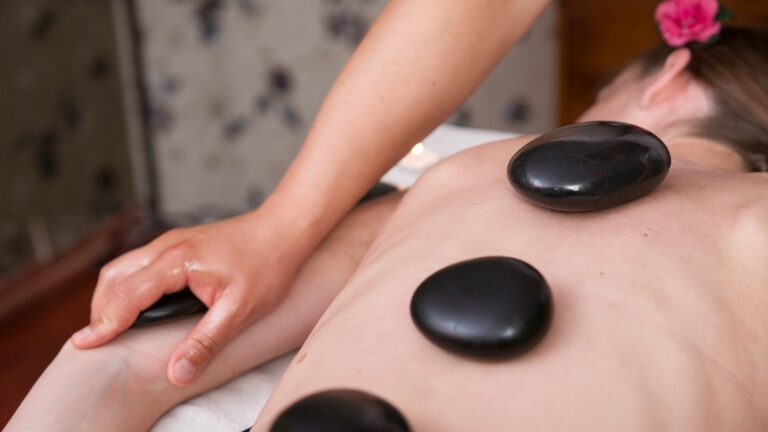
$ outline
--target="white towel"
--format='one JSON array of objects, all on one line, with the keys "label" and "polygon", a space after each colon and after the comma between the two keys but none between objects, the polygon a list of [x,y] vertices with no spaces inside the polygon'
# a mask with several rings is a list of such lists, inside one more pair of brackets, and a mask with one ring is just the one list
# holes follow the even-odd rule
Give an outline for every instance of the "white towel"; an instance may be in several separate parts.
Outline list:
[{"label": "white towel", "polygon": [[239,432],[251,426],[261,411],[275,386],[296,352],[281,357],[254,369],[204,394],[189,400],[167,412],[152,428],[150,432],[176,432],[180,431],[199,432],[224,431]]}]

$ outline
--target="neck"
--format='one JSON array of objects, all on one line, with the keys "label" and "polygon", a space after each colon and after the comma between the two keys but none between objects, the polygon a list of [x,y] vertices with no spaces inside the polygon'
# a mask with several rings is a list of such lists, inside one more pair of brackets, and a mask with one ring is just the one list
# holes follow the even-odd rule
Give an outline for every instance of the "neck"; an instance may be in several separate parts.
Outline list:
[{"label": "neck", "polygon": [[718,171],[743,172],[747,170],[743,160],[737,151],[723,144],[709,139],[679,133],[660,134],[659,136],[668,147],[673,161],[682,163],[682,164],[699,168]]}]

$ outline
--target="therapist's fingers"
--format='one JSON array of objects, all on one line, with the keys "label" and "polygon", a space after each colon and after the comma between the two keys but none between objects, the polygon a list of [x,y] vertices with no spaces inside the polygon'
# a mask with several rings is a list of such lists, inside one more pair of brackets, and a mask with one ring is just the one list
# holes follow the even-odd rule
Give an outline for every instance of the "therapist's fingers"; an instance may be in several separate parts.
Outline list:
[{"label": "therapist's fingers", "polygon": [[189,384],[200,376],[211,361],[238,332],[243,327],[247,313],[243,304],[233,292],[238,290],[228,287],[222,296],[218,297],[205,315],[178,346],[170,357],[167,370],[167,376],[172,383],[178,386],[183,386]]},{"label": "therapist's fingers", "polygon": [[103,288],[104,299],[100,306],[95,304],[91,314],[92,318],[90,324],[73,335],[72,341],[77,348],[91,348],[104,344],[131,326],[141,311],[152,305],[165,294],[181,290],[187,285],[188,277],[184,262],[177,251],[172,249],[160,255],[155,261],[138,271],[120,280],[108,282]]},{"label": "therapist's fingers", "polygon": [[174,229],[165,233],[146,245],[123,254],[102,267],[100,271],[91,304],[91,320],[96,319],[94,312],[102,310],[103,306],[111,296],[115,285],[119,282],[151,264],[163,251],[167,250],[180,241],[182,229]]},{"label": "therapist's fingers", "polygon": [[156,255],[152,250],[141,248],[129,252],[113,260],[101,268],[91,302],[91,320],[95,320],[94,312],[102,310],[116,284],[133,274],[148,266],[154,259]]}]

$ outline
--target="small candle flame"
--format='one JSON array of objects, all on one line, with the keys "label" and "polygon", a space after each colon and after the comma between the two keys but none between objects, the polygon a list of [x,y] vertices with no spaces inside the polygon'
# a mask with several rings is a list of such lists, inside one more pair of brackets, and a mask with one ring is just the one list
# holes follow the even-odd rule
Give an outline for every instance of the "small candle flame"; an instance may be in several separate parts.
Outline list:
[{"label": "small candle flame", "polygon": [[419,155],[423,153],[424,151],[424,146],[422,143],[418,143],[411,149],[411,153],[415,155]]}]

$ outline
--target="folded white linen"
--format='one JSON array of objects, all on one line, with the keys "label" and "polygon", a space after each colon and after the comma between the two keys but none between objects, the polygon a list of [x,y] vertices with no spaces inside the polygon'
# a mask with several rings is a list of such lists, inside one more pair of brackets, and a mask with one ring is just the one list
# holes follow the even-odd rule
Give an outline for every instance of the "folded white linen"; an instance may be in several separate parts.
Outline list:
[{"label": "folded white linen", "polygon": [[258,416],[283,372],[288,366],[296,352],[292,352],[254,369],[213,390],[185,402],[166,413],[152,428],[150,432],[176,432],[180,431],[199,432],[224,431],[238,432],[251,426]]}]

